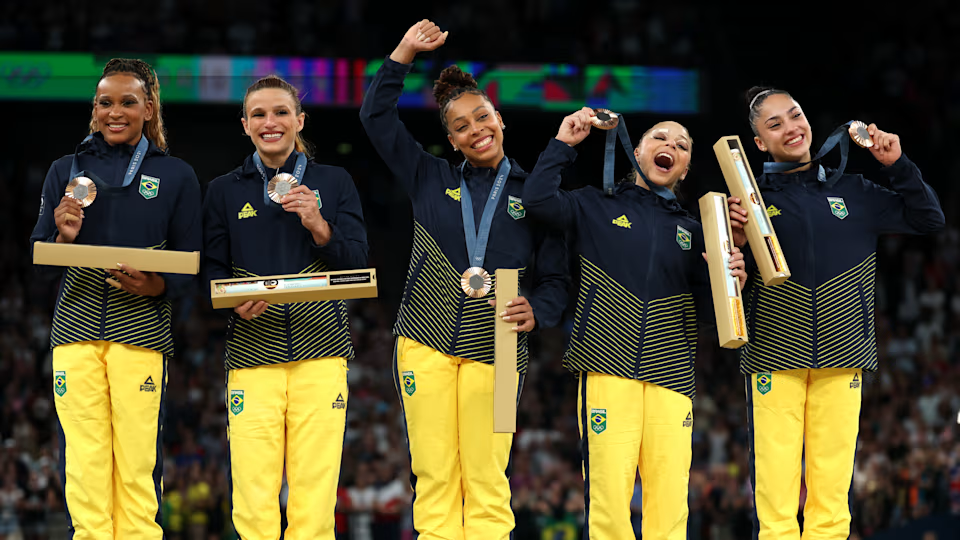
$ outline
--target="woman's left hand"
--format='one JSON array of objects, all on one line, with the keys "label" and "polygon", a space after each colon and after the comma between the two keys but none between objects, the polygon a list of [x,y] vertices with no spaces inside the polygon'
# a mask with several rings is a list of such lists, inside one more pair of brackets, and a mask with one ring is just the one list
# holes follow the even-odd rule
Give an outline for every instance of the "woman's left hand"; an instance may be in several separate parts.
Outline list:
[{"label": "woman's left hand", "polygon": [[[504,321],[518,323],[512,329],[518,332],[528,332],[533,330],[536,325],[533,309],[525,297],[520,296],[508,302],[506,310],[498,314]],[[496,300],[495,298],[488,300],[491,306],[496,306]]]},{"label": "woman's left hand", "polygon": [[320,212],[319,206],[316,195],[306,186],[302,184],[290,190],[280,201],[285,212],[296,213],[301,220],[301,224],[310,231],[316,244],[322,246],[329,242],[332,232],[328,224]]},{"label": "woman's left hand", "polygon": [[141,272],[125,264],[118,264],[118,269],[107,269],[107,272],[111,274],[112,278],[107,278],[105,281],[115,288],[120,289],[132,294],[150,297],[157,297],[165,291],[165,281],[161,275],[153,272]]},{"label": "woman's left hand", "polygon": [[877,128],[876,124],[870,124],[866,129],[873,140],[874,145],[868,149],[871,153],[883,166],[888,167],[894,164],[900,157],[902,153],[899,136],[895,134],[885,132]]}]

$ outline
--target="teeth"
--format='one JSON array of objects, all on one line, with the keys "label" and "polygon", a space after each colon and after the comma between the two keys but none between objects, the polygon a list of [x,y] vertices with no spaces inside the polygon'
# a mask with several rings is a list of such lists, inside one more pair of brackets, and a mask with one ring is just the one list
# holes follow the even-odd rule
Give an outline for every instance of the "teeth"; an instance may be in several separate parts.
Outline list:
[{"label": "teeth", "polygon": [[281,138],[283,134],[266,134],[262,136],[263,139],[268,140],[276,140]]},{"label": "teeth", "polygon": [[802,139],[802,135],[800,135],[792,139],[788,140],[786,144],[790,145],[798,142]]},{"label": "teeth", "polygon": [[489,136],[479,141],[473,145],[471,147],[475,149],[486,145],[491,142],[493,136]]},{"label": "teeth", "polygon": [[108,124],[108,127],[115,129],[119,129],[125,127],[125,125],[121,124]]}]

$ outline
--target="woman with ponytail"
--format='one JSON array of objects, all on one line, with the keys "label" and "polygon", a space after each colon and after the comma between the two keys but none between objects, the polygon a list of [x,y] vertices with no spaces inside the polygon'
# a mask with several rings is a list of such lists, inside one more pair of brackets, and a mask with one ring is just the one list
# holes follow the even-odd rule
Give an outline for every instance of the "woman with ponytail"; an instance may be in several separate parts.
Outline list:
[{"label": "woman with ponytail", "polygon": [[441,122],[452,148],[465,157],[458,166],[424,151],[398,118],[397,103],[416,54],[437,49],[448,37],[435,24],[425,19],[413,25],[375,75],[359,115],[371,141],[411,199],[414,216],[414,238],[408,277],[395,327],[394,376],[404,412],[414,488],[413,520],[420,539],[497,540],[509,538],[514,527],[509,480],[512,435],[493,432],[494,324],[493,276],[498,268],[521,269],[521,296],[511,299],[501,317],[516,324],[520,389],[528,358],[526,333],[539,327],[557,325],[566,302],[566,256],[562,238],[535,227],[526,216],[521,197],[526,172],[504,154],[504,121],[471,75],[454,66],[444,69],[434,87]]},{"label": "woman with ponytail", "polygon": [[[161,434],[164,414],[167,360],[173,353],[171,299],[193,282],[188,278],[143,272],[122,263],[116,269],[68,268],[63,272],[52,325],[53,383],[61,444],[60,468],[71,539],[137,538],[162,539],[160,508],[163,463]],[[189,251],[201,250],[200,189],[192,167],[168,154],[162,119],[158,80],[149,65],[139,60],[115,59],[106,64],[96,88],[88,136],[72,154],[54,161],[45,179],[38,221],[30,242],[50,242]],[[89,177],[96,186],[96,198],[87,206],[69,194],[64,195],[72,178]]]},{"label": "woman with ponytail", "polygon": [[[335,536],[335,510],[348,396],[346,362],[354,357],[344,300],[274,305],[261,301],[242,304],[231,312],[226,341],[228,432],[233,523],[242,540],[276,539],[281,536],[279,498],[284,470],[289,488],[286,540],[333,540]],[[313,162],[309,143],[301,135],[306,118],[296,88],[277,76],[266,76],[248,87],[242,106],[242,124],[256,151],[238,168],[210,182],[204,202],[204,272],[207,280],[305,273],[366,268],[368,249],[360,199],[351,177],[344,169]],[[283,197],[268,192],[268,182],[284,173],[296,179],[296,185]]]},{"label": "woman with ponytail", "polygon": [[[802,108],[785,90],[754,87],[747,94],[748,118],[757,148],[774,158],[763,167],[784,172],[766,172],[756,179],[792,274],[789,280],[776,286],[764,286],[761,279],[751,279],[743,294],[750,342],[739,350],[741,371],[746,377],[751,480],[754,490],[754,537],[763,540],[797,540],[802,536],[797,518],[802,473],[807,486],[802,538],[843,539],[850,537],[852,481],[859,426],[863,373],[878,369],[874,313],[876,251],[881,234],[932,234],[944,227],[944,216],[936,193],[924,182],[917,166],[901,151],[899,136],[879,130],[873,123],[863,128],[872,144],[868,150],[882,167],[874,174],[889,181],[889,189],[856,174],[826,168],[811,156],[812,129]],[[748,243],[743,228],[748,216],[735,196],[728,201],[735,245],[742,247]]]}]

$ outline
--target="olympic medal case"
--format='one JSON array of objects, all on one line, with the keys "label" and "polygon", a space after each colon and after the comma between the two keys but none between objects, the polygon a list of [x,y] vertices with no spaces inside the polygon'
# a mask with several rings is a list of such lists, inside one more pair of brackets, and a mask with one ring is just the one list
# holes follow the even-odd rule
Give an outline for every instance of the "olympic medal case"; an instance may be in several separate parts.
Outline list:
[{"label": "olympic medal case", "polygon": [[760,272],[764,285],[768,286],[781,284],[789,278],[791,274],[751,170],[739,138],[735,136],[727,136],[719,139],[713,147],[730,193],[741,200],[740,205],[748,212],[748,220],[744,227],[750,248]]},{"label": "olympic medal case", "polygon": [[517,349],[518,337],[517,332],[512,329],[517,323],[504,320],[498,315],[507,309],[506,303],[517,297],[519,293],[519,271],[515,269],[496,269],[496,300],[494,337],[495,351],[494,365],[495,369],[494,392],[493,429],[495,433],[516,433],[517,399]]},{"label": "olympic medal case", "polygon": [[277,304],[367,298],[376,298],[378,293],[375,268],[325,272],[316,273],[224,279],[211,281],[211,299],[214,309],[233,308],[249,301],[265,301],[271,304]]},{"label": "olympic medal case", "polygon": [[199,273],[199,252],[190,252],[77,244],[72,243],[36,242],[34,246],[34,264],[38,265],[116,269],[118,264],[122,263],[140,271],[195,275]]},{"label": "olympic medal case", "polygon": [[709,274],[719,342],[721,347],[733,349],[745,345],[748,341],[741,290],[738,278],[731,275],[729,264],[732,253],[732,235],[726,194],[710,191],[699,200],[702,226],[708,262]]}]

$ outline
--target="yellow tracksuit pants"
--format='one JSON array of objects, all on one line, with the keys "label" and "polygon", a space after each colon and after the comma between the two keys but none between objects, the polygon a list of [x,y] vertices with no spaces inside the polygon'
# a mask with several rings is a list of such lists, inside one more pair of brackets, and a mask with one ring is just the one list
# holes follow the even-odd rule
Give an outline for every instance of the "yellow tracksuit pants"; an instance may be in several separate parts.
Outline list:
[{"label": "yellow tracksuit pants", "polygon": [[[509,468],[512,433],[493,433],[493,396],[494,366],[444,354],[408,338],[398,337],[396,342],[394,374],[404,413],[411,464],[411,483],[414,490],[413,519],[419,540],[502,540],[510,538],[515,522],[510,502]],[[522,376],[517,387],[522,388]]]},{"label": "yellow tracksuit pants", "polygon": [[687,396],[654,384],[601,373],[585,372],[580,374],[578,400],[586,511],[584,537],[593,540],[621,540],[633,537],[630,505],[638,469],[641,478],[642,496],[642,536],[644,540],[682,540],[687,539],[688,489],[692,452],[692,401]]},{"label": "yellow tracksuit pants", "polygon": [[235,369],[228,372],[226,393],[227,403],[231,498],[233,523],[241,540],[278,540],[281,522],[279,499],[285,467],[288,487],[286,540],[333,540],[335,536],[335,510],[344,436],[348,395],[346,360],[337,356],[295,362]]},{"label": "yellow tracksuit pants", "polygon": [[162,425],[165,402],[166,360],[162,353],[148,349],[105,341],[93,341],[60,345],[53,348],[54,391],[61,446],[60,468],[71,539],[76,540],[101,540],[112,539],[135,540],[160,540],[164,536],[160,523],[160,505],[162,486]]},{"label": "yellow tracksuit pants", "polygon": [[[753,539],[761,540],[837,540],[849,538],[851,520],[850,499],[861,402],[861,369],[798,369],[755,374],[747,377],[747,398],[751,477],[754,488],[755,515]],[[797,519],[802,473],[807,493],[803,514],[804,528],[802,537]]]}]

